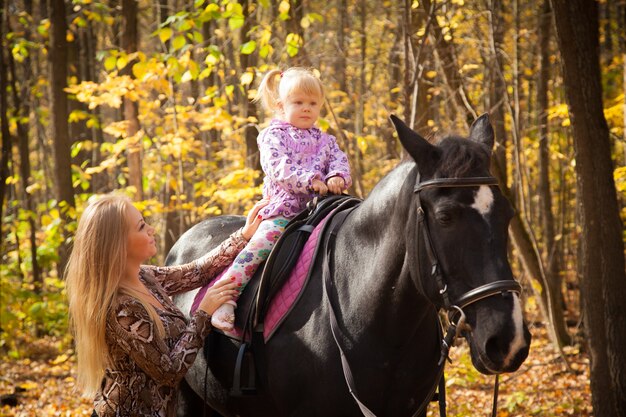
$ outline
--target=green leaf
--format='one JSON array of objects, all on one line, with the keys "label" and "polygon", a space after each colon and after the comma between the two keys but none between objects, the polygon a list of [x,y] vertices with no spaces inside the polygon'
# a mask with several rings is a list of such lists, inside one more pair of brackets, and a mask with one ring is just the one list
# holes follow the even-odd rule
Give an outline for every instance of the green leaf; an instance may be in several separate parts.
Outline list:
[{"label": "green leaf", "polygon": [[180,49],[186,44],[186,40],[184,36],[182,35],[178,35],[173,39],[172,44],[173,51],[179,50]]},{"label": "green leaf", "polygon": [[178,26],[178,30],[183,31],[189,31],[193,26],[193,20],[188,19],[184,19],[186,20],[181,21],[179,25]]},{"label": "green leaf", "polygon": [[244,20],[243,16],[235,16],[230,18],[229,19],[229,27],[231,30],[235,30],[240,28],[244,25]]},{"label": "green leaf", "polygon": [[225,92],[227,96],[232,97],[232,95],[234,91],[234,86],[232,85],[227,85],[225,88]]},{"label": "green leaf", "polygon": [[252,40],[248,42],[247,42],[241,46],[241,53],[245,55],[248,55],[254,52],[256,48],[256,41]]},{"label": "green leaf", "polygon": [[259,56],[263,58],[265,58],[269,55],[270,51],[270,49],[269,45],[265,45],[261,47],[259,51]]},{"label": "green leaf", "polygon": [[204,42],[204,38],[201,32],[197,31],[194,31],[193,34],[193,39],[194,43],[198,44],[202,44]]},{"label": "green leaf", "polygon": [[308,13],[307,16],[308,16],[310,20],[314,21],[323,22],[324,19],[322,15],[317,13]]},{"label": "green leaf", "polygon": [[41,302],[36,302],[31,306],[29,310],[29,314],[32,316],[36,316],[41,310],[43,307],[43,303]]},{"label": "green leaf", "polygon": [[302,44],[302,40],[300,36],[296,34],[292,33],[289,33],[286,38],[286,44],[287,52],[290,57],[293,57],[298,54],[300,48]]}]

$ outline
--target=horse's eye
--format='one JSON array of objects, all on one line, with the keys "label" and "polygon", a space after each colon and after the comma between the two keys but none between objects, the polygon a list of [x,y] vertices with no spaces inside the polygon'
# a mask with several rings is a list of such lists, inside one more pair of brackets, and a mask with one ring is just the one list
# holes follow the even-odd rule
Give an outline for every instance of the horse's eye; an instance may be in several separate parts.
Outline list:
[{"label": "horse's eye", "polygon": [[436,218],[438,222],[442,225],[448,225],[452,222],[453,218],[451,212],[447,211],[440,211],[436,213]]}]

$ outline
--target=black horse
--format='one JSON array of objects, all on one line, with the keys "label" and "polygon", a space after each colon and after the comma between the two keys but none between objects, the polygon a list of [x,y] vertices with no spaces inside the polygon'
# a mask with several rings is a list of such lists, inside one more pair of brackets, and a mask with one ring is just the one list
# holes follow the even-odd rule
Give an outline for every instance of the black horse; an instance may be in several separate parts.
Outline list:
[{"label": "black horse", "polygon": [[[412,416],[431,396],[440,374],[441,338],[438,309],[452,310],[453,322],[464,321],[458,330],[469,341],[472,363],[484,375],[516,371],[529,354],[530,334],[523,321],[518,285],[515,281],[507,257],[507,231],[513,210],[488,172],[495,134],[486,114],[473,122],[468,139],[450,136],[433,145],[392,116],[400,141],[411,158],[401,163],[377,184],[367,199],[350,213],[337,233],[330,263],[330,282],[321,278],[325,255],[316,260],[315,273],[295,308],[264,348],[265,380],[257,396],[234,398],[229,396],[237,347],[232,340],[212,333],[207,343],[210,354],[200,354],[186,379],[190,387],[214,409],[227,416],[360,416],[362,412],[350,392],[342,366],[341,349],[353,377],[351,389],[365,406],[378,416]],[[187,262],[205,253],[242,224],[242,218],[231,216],[206,220],[193,227],[180,238],[168,256],[168,264]],[[177,297],[176,302],[185,311],[189,311],[194,292]],[[331,314],[336,314],[336,327],[331,329]]]}]

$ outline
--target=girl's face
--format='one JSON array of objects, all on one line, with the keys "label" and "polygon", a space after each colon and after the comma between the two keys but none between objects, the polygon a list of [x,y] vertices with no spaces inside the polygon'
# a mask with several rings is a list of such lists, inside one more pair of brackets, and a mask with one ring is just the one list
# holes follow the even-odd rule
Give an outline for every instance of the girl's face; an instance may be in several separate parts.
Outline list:
[{"label": "girl's face", "polygon": [[155,229],[146,223],[142,215],[136,207],[130,205],[128,210],[127,217],[129,223],[128,244],[128,259],[134,261],[141,263],[155,255],[157,251],[154,235]]},{"label": "girl's face", "polygon": [[286,99],[281,102],[281,105],[285,121],[294,126],[301,129],[308,129],[313,127],[319,116],[322,104],[322,97],[315,95],[311,96],[300,92],[292,92]]}]

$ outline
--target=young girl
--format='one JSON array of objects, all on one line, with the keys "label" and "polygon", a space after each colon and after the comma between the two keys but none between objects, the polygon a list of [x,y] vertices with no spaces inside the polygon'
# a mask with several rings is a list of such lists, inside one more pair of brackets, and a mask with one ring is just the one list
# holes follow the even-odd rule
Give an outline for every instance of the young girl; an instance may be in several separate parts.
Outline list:
[{"label": "young girl", "polygon": [[100,417],[117,416],[151,416],[174,417],[176,413],[177,386],[193,362],[211,328],[210,316],[218,306],[234,297],[237,293],[235,282],[214,286],[207,292],[189,321],[168,296],[205,285],[230,263],[255,232],[259,224],[258,212],[265,202],[258,202],[248,216],[246,224],[218,247],[190,264],[171,267],[157,267],[142,264],[156,254],[154,231],[127,197],[110,193],[89,204],[80,219],[66,273],[66,287],[69,300],[69,311],[76,344],[78,363],[78,384],[86,395],[95,395],[95,415]]},{"label": "young girl", "polygon": [[[324,195],[328,193],[340,194],[352,184],[347,158],[337,145],[335,137],[324,133],[314,125],[318,119],[324,99],[323,86],[314,73],[307,69],[295,67],[285,71],[273,70],[266,74],[261,83],[255,101],[260,100],[265,108],[274,113],[275,117],[267,128],[261,131],[257,139],[264,175],[263,197],[271,202],[259,212],[263,221],[250,241],[221,278],[227,280],[235,278],[241,292],[258,267],[268,256],[272,247],[282,233],[290,218],[296,216],[316,194]],[[212,323],[214,327],[230,332],[234,326],[234,300],[221,305],[213,314]]]}]

